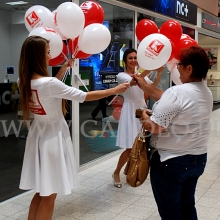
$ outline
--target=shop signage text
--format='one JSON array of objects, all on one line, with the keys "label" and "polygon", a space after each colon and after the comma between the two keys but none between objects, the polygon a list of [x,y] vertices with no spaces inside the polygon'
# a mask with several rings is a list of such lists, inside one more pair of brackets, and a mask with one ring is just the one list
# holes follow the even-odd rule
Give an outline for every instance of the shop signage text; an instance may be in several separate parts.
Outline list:
[{"label": "shop signage text", "polygon": [[202,28],[204,28],[215,32],[220,33],[220,22],[219,18],[216,17],[208,14],[206,13],[202,13],[202,25],[201,23]]},{"label": "shop signage text", "polygon": [[111,74],[103,74],[102,77],[102,83],[105,84],[110,84],[117,83],[117,75],[115,74],[109,75]]},{"label": "shop signage text", "polygon": [[128,3],[138,7],[157,12],[170,17],[176,18],[180,20],[186,21],[191,24],[196,25],[197,23],[197,6],[194,4],[188,1],[184,0],[171,0],[167,1],[161,0],[140,0],[136,1],[132,0],[117,0],[119,1]]},{"label": "shop signage text", "polygon": [[188,9],[189,7],[186,1],[179,1],[177,0],[176,3],[176,17],[179,18],[189,21],[189,9]]}]

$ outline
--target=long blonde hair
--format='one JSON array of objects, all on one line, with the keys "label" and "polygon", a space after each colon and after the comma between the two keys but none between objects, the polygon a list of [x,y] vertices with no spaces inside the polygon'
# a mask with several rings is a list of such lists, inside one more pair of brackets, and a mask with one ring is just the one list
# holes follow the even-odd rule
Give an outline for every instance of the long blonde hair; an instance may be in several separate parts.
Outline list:
[{"label": "long blonde hair", "polygon": [[[34,72],[35,73],[41,76],[48,77],[50,76],[48,70],[47,71],[46,56],[46,49],[49,43],[50,42],[46,39],[38,36],[29,36],[24,42],[21,49],[19,64],[19,87],[21,103],[21,108],[24,121],[29,120],[30,116],[29,103],[31,96],[31,80],[33,76]],[[67,113],[66,106],[66,101],[62,101],[62,109],[65,115]]]}]

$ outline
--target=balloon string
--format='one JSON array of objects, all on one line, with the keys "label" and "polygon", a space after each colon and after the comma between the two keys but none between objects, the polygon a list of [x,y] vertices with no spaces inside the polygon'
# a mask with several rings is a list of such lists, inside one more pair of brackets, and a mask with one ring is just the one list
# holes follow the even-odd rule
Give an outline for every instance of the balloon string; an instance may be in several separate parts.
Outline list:
[{"label": "balloon string", "polygon": [[70,67],[68,67],[61,81],[64,82],[65,82],[67,77],[69,74]]},{"label": "balloon string", "polygon": [[[66,79],[69,74],[70,68],[71,67],[68,67],[61,81],[64,82],[65,82]],[[68,59],[66,55],[62,52],[62,55],[67,62],[68,60]]]},{"label": "balloon string", "polygon": [[[78,78],[84,87],[87,91],[88,93],[89,91],[85,84],[80,77],[75,71],[73,68],[71,69],[75,72],[74,73]],[[68,67],[65,73],[63,78],[62,79],[63,82],[66,80],[68,73],[70,69],[70,67]],[[68,61],[68,59],[64,53],[62,51],[62,54],[66,61]],[[74,52],[75,55],[78,51],[78,46],[77,48]]]},{"label": "balloon string", "polygon": [[74,73],[78,78],[84,87],[87,91],[88,93],[89,91],[85,84],[80,77],[73,68],[72,71],[73,69]]},{"label": "balloon string", "polygon": [[118,95],[118,94],[111,100],[112,101],[107,104],[110,105],[115,99]]},{"label": "balloon string", "polygon": [[66,40],[66,44],[68,57],[70,57],[70,51],[69,47],[68,40]]},{"label": "balloon string", "polygon": [[67,62],[68,60],[68,59],[66,55],[62,52],[61,51],[62,55]]},{"label": "balloon string", "polygon": [[76,48],[72,56],[75,57],[76,55],[79,51],[79,49],[77,45]]}]

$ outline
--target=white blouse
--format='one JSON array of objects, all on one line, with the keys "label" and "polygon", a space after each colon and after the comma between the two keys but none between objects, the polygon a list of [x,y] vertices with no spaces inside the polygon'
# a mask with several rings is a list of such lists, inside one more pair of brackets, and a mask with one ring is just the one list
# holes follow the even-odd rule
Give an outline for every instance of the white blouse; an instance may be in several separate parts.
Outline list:
[{"label": "white blouse", "polygon": [[197,155],[202,154],[207,152],[207,147],[210,125],[209,121],[212,110],[213,100],[211,92],[204,82],[194,82],[192,83],[186,83],[182,85],[174,86],[166,90],[159,101],[155,103],[153,114],[150,119],[160,126],[165,127],[167,132],[153,135],[150,142],[151,146],[157,149],[161,157],[161,162],[171,158],[188,154]]}]

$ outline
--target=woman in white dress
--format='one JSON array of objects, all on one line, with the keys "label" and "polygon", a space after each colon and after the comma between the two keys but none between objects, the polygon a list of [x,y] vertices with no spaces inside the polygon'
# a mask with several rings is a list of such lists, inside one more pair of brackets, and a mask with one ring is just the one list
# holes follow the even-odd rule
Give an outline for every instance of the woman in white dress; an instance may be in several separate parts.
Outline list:
[{"label": "woman in white dress", "polygon": [[95,100],[115,94],[122,93],[128,88],[129,84],[125,83],[114,88],[104,90],[88,92],[87,93],[72,87],[66,85],[58,79],[62,79],[67,67],[72,65],[73,59],[64,63],[56,77],[50,77],[47,67],[51,58],[50,52],[49,41],[41,37],[35,36],[31,36],[26,39],[22,46],[19,64],[19,87],[22,106],[23,120],[28,124],[30,110],[34,115],[34,119],[29,129],[26,144],[23,164],[20,183],[20,188],[26,190],[34,189],[36,192],[30,205],[28,217],[29,220],[51,220],[54,207],[54,203],[57,193],[65,195],[70,194],[72,189],[78,186],[77,172],[72,144],[68,127],[63,115],[66,111],[65,104],[62,100],[66,99],[81,102]]},{"label": "woman in white dress", "polygon": [[[123,59],[125,66],[125,72],[120,72],[117,76],[118,83],[121,84],[126,82],[130,82],[130,86],[123,95],[124,99],[122,110],[120,117],[116,142],[116,146],[126,149],[120,156],[116,169],[113,174],[114,186],[118,188],[122,187],[120,180],[120,172],[125,163],[128,161],[129,155],[135,138],[140,130],[141,126],[139,119],[136,118],[135,113],[136,109],[141,108],[147,108],[144,92],[138,86],[134,86],[136,84],[132,77],[133,73],[134,74],[138,64],[137,61],[137,53],[135,49],[129,48],[124,52]],[[139,76],[145,78],[146,82],[155,86],[157,86],[164,68],[162,67],[157,70],[158,72],[157,77],[153,83],[147,76],[151,72],[146,70]]]}]

